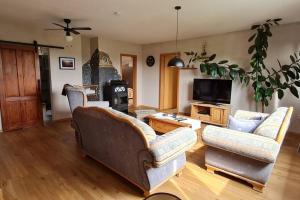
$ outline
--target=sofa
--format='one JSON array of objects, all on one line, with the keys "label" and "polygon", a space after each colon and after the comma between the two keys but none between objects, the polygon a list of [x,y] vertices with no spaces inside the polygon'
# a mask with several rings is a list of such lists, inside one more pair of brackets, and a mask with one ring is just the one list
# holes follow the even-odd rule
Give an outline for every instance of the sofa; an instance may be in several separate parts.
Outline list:
[{"label": "sofa", "polygon": [[152,191],[173,176],[180,173],[184,167],[186,162],[185,152],[195,144],[197,140],[196,134],[192,129],[186,128],[179,128],[163,135],[157,135],[153,129],[145,123],[135,118],[110,108],[83,107],[79,107],[74,110],[72,123],[78,136],[78,142],[83,154],[91,157],[101,163],[126,179],[144,191],[145,196],[149,195]]},{"label": "sofa", "polygon": [[84,88],[79,86],[75,86],[69,85],[66,84],[64,87],[64,91],[66,91],[62,93],[65,93],[68,99],[69,105],[71,112],[73,112],[78,106],[89,107],[109,107],[109,102],[107,101],[88,101],[86,93]]},{"label": "sofa", "polygon": [[257,127],[253,133],[247,133],[209,125],[203,130],[202,139],[207,146],[205,153],[205,164],[209,172],[219,171],[237,177],[246,181],[252,185],[254,190],[262,192],[269,178],[277,158],[291,119],[293,108],[280,107],[276,111],[269,115],[262,113],[253,112],[238,110],[234,117],[240,119],[265,118],[263,122]]}]

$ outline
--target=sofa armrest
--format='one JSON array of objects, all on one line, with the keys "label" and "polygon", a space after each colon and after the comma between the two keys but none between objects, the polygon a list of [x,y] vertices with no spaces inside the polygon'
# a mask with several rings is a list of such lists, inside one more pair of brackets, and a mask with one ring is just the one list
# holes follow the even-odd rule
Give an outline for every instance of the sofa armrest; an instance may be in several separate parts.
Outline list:
[{"label": "sofa armrest", "polygon": [[88,101],[87,104],[88,107],[100,107],[105,108],[109,107],[109,101]]},{"label": "sofa armrest", "polygon": [[266,113],[255,112],[251,111],[239,110],[237,110],[234,116],[235,118],[239,119],[243,119],[247,120],[256,118],[260,118],[264,119],[268,117],[270,115]]},{"label": "sofa armrest", "polygon": [[277,156],[280,149],[280,144],[272,139],[254,134],[241,132],[224,128],[209,125],[203,131],[202,138],[205,144],[210,146],[228,151],[234,153],[268,163],[272,163],[275,162]]},{"label": "sofa armrest", "polygon": [[179,128],[169,132],[163,135],[159,136],[154,140],[150,143],[150,151],[152,154],[154,158],[154,166],[157,167],[162,165],[173,159],[179,155],[183,153],[189,149],[195,144],[197,140],[197,136],[196,132],[189,128],[183,127],[184,128]]}]

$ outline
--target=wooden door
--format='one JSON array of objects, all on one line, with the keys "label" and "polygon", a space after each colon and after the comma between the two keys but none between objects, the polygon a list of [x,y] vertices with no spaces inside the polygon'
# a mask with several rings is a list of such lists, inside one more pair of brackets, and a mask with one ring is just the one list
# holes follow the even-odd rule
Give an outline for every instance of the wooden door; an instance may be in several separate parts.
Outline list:
[{"label": "wooden door", "polygon": [[163,110],[164,109],[177,109],[178,107],[178,97],[179,77],[179,70],[176,68],[168,67],[168,64],[169,60],[173,58],[176,54],[177,53],[171,53],[169,54],[162,54],[160,58],[160,98],[159,109]]},{"label": "wooden door", "polygon": [[35,125],[41,121],[41,106],[39,96],[39,89],[38,84],[39,76],[39,72],[37,56],[34,50],[35,49],[12,46],[0,46],[0,85],[1,111],[3,128],[5,131],[28,127]]},{"label": "wooden door", "polygon": [[121,72],[122,80],[126,80],[128,83],[128,106],[136,106],[137,104],[137,55],[125,54],[121,54],[120,56],[120,60]]}]

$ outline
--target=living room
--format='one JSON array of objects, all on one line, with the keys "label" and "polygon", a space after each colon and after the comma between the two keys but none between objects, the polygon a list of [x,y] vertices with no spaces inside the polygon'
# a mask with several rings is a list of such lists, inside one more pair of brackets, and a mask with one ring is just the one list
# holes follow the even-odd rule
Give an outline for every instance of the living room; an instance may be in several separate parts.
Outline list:
[{"label": "living room", "polygon": [[[12,1],[2,0],[0,8],[0,53],[0,95],[1,99],[0,146],[0,199],[64,199],[138,199],[149,198],[168,199],[297,199],[300,195],[300,172],[299,159],[300,127],[299,123],[300,115],[299,86],[300,16],[297,9],[300,5],[297,0],[250,1],[162,1],[154,5],[153,1],[103,1],[90,0],[86,3],[76,0],[71,4],[67,1]],[[114,164],[130,155],[134,149],[138,150],[139,144],[151,149],[151,160],[145,155],[146,178],[137,178],[132,173],[143,169],[135,168],[124,161],[123,168]],[[104,129],[108,123],[114,132],[97,143],[98,136],[93,137],[86,133]],[[39,69],[33,75],[24,69],[31,61]],[[131,135],[142,135],[143,144]],[[110,151],[104,146],[114,146],[120,150]],[[71,86],[70,92],[81,92],[79,97],[68,92]],[[125,149],[123,158],[116,153]],[[30,50],[31,59],[23,59]],[[127,133],[128,136],[118,136],[116,132]],[[62,91],[67,83],[66,94],[62,96]],[[91,146],[84,148],[86,138]],[[123,103],[114,104],[114,97]],[[34,94],[26,95],[30,91],[33,87]],[[29,90],[25,89],[27,77]],[[95,153],[92,149],[101,146]],[[126,122],[126,126],[115,121]],[[102,155],[100,150],[110,156]],[[15,13],[27,13],[22,16]],[[265,38],[259,43],[259,37]],[[99,110],[90,108],[99,106]],[[133,76],[127,79],[128,73]]]}]

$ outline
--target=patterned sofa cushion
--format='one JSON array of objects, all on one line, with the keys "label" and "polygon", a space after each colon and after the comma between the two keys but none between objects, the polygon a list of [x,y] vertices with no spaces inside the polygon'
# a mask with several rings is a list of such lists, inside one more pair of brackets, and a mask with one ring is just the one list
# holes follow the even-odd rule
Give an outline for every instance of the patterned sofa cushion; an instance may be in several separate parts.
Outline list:
[{"label": "patterned sofa cushion", "polygon": [[287,113],[288,109],[289,108],[284,107],[280,107],[274,112],[261,124],[260,124],[254,132],[254,134],[266,137],[273,139],[276,139],[277,135],[285,117]]},{"label": "patterned sofa cushion", "polygon": [[150,150],[153,155],[154,159],[154,162],[156,166],[160,166],[172,159],[183,153],[196,143],[197,139],[197,137],[196,132],[189,128],[183,127],[182,128],[178,128],[163,135],[159,136],[154,140],[150,143]]},{"label": "patterned sofa cushion", "polygon": [[133,117],[118,111],[111,108],[102,108],[107,110],[112,113],[114,113],[113,114],[126,119],[133,123],[134,125],[140,129],[147,139],[149,143],[150,142],[155,139],[156,139],[157,136],[154,130],[148,125],[140,120],[137,119]]}]

